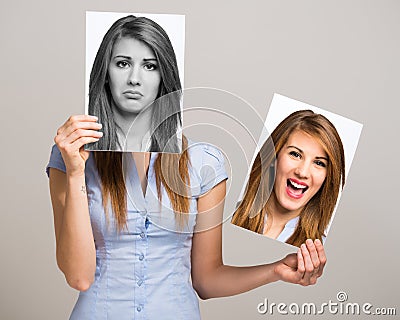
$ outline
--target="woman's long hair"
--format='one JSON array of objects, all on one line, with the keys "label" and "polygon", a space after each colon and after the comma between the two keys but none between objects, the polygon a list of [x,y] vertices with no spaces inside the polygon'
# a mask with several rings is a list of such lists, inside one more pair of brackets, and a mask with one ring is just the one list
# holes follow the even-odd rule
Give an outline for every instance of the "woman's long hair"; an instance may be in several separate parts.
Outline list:
[{"label": "woman's long hair", "polygon": [[268,212],[272,198],[270,194],[273,188],[275,159],[292,134],[297,131],[305,132],[318,141],[328,156],[327,174],[324,183],[318,191],[303,208],[300,214],[298,224],[294,232],[286,242],[299,247],[308,238],[321,240],[330,221],[340,189],[345,185],[345,162],[343,146],[339,135],[333,124],[325,117],[310,110],[301,110],[293,113],[283,120],[271,134],[258,153],[252,166],[244,197],[236,210],[232,219],[232,223],[258,233],[263,233],[265,216]]},{"label": "woman's long hair", "polygon": [[[156,22],[144,17],[136,17],[131,15],[118,20],[113,24],[104,37],[97,53],[90,76],[89,89],[89,114],[97,116],[103,125],[103,137],[97,142],[88,147],[92,150],[121,150],[117,135],[118,127],[114,120],[112,106],[112,97],[108,82],[108,76],[107,72],[115,42],[122,37],[131,37],[142,41],[152,49],[157,59],[161,77],[158,96],[164,98],[156,100],[153,106],[151,144],[150,151],[177,152],[181,149],[176,134],[178,129],[181,125],[181,111],[180,107],[181,95],[181,86],[175,54],[167,33]],[[172,208],[178,217],[177,221],[182,228],[187,219],[190,206],[188,192],[190,183],[188,169],[190,162],[187,150],[187,138],[182,137],[182,154],[170,153],[158,154],[154,166],[158,196],[161,201],[161,184],[163,185],[171,202]],[[122,160],[123,154],[119,152],[99,152],[94,152],[94,157],[102,185],[103,204],[105,212],[110,202],[114,213],[117,227],[119,231],[126,227],[127,211],[127,192],[124,177]]]},{"label": "woman's long hair", "polygon": [[[178,228],[182,230],[187,222],[190,205],[190,199],[189,188],[190,184],[189,169],[190,161],[188,151],[188,142],[184,135],[182,146],[183,152],[180,154],[175,154],[159,153],[154,163],[154,167],[158,197],[161,201],[162,195],[161,185],[163,185],[170,200],[175,215]],[[102,187],[103,206],[107,214],[108,203],[111,203],[117,228],[120,231],[126,227],[127,219],[127,192],[123,169],[123,153],[117,152],[98,151],[93,154],[101,181]]]},{"label": "woman's long hair", "polygon": [[122,150],[117,134],[118,126],[114,120],[112,104],[112,96],[108,81],[108,69],[112,54],[113,47],[116,41],[124,37],[133,38],[141,41],[152,49],[158,62],[158,67],[160,71],[161,79],[157,98],[164,97],[156,100],[152,107],[153,111],[151,133],[151,145],[148,151],[179,152],[180,148],[177,132],[181,125],[181,85],[175,53],[169,38],[164,29],[152,20],[144,17],[137,17],[130,15],[117,20],[106,33],[102,41],[95,58],[89,81],[89,114],[97,116],[102,126],[103,136],[99,141],[89,145],[88,150]]}]

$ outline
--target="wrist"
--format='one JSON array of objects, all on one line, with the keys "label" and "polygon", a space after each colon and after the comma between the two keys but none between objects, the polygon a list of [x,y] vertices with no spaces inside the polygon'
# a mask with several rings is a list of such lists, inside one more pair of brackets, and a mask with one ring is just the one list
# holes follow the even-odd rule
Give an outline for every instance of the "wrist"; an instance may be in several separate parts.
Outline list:
[{"label": "wrist", "polygon": [[70,194],[87,196],[86,183],[85,175],[75,174],[77,175],[68,175],[67,178],[67,192]]},{"label": "wrist", "polygon": [[270,266],[271,267],[270,270],[271,276],[270,274],[271,282],[276,282],[282,280],[282,278],[281,274],[279,270],[279,267],[280,261],[276,261],[278,262],[271,263]]},{"label": "wrist", "polygon": [[66,170],[67,179],[80,179],[85,178],[85,170],[84,168],[76,169],[71,169],[67,167]]},{"label": "wrist", "polygon": [[67,170],[66,173],[67,178],[67,182],[70,184],[85,184],[85,172],[83,171],[76,171],[72,172]]}]

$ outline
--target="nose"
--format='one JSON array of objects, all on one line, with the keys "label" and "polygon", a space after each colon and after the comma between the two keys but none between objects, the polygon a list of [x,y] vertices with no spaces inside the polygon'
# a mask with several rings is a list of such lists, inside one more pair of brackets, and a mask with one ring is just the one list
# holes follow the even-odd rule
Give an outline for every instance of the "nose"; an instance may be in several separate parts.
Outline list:
[{"label": "nose", "polygon": [[304,179],[308,179],[310,175],[310,164],[304,161],[304,162],[299,163],[296,169],[295,170],[295,174],[299,176],[299,177]]},{"label": "nose", "polygon": [[133,66],[129,74],[128,80],[128,84],[135,85],[141,85],[141,77],[140,70],[139,66]]}]

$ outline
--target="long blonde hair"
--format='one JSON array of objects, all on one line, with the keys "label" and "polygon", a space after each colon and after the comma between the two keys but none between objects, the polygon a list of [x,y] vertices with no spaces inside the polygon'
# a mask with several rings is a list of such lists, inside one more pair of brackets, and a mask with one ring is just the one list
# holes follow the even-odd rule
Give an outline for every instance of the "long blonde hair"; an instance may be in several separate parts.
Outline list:
[{"label": "long blonde hair", "polygon": [[310,110],[301,110],[293,113],[283,120],[275,129],[259,151],[252,166],[244,197],[233,215],[232,223],[258,233],[263,233],[265,216],[272,200],[270,194],[273,188],[274,172],[273,167],[275,159],[292,134],[296,131],[301,131],[310,135],[320,143],[328,157],[327,175],[323,184],[316,194],[311,198],[301,211],[298,224],[294,232],[286,242],[299,247],[308,238],[321,240],[330,221],[340,190],[345,185],[345,162],[343,146],[339,135],[333,124],[325,117]]}]

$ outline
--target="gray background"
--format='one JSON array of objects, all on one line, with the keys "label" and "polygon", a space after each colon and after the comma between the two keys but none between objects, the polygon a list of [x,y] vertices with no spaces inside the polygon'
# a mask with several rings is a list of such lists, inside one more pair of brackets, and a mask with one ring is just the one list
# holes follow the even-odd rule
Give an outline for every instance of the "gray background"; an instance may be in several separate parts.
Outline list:
[{"label": "gray background", "polygon": [[[398,186],[400,153],[397,141],[400,61],[400,1],[371,1],[262,1],[248,0],[237,3],[205,0],[193,2],[180,0],[118,1],[22,1],[1,1],[0,8],[0,66],[2,115],[0,119],[2,154],[0,162],[2,203],[0,231],[1,254],[0,273],[0,319],[67,319],[76,298],[76,292],[68,287],[55,262],[55,248],[52,217],[47,181],[44,171],[55,132],[70,114],[84,113],[85,10],[130,12],[177,13],[186,15],[185,87],[205,86],[224,89],[246,99],[264,119],[274,92],[315,105],[363,123],[364,128],[350,174],[326,246],[328,263],[323,277],[316,286],[306,288],[282,283],[275,283],[238,296],[201,302],[203,319],[310,319],[314,318],[335,319],[341,316],[270,316],[257,314],[256,306],[267,297],[271,303],[336,302],[336,294],[342,290],[348,294],[350,302],[369,302],[376,307],[396,307],[399,315],[399,271],[398,226],[400,222]],[[249,233],[224,223],[224,254],[226,263],[242,265],[273,261],[291,250],[285,245]],[[237,181],[232,183],[232,190],[239,188]]]}]

